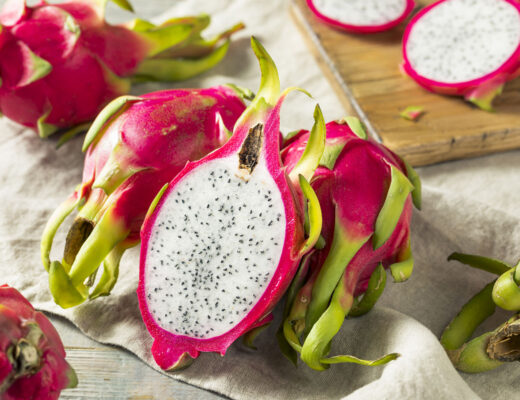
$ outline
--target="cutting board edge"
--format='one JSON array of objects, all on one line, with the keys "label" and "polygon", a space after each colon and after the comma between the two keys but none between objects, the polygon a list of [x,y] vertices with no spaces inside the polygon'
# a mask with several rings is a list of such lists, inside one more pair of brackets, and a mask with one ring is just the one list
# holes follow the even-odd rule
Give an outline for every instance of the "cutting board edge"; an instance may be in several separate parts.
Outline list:
[{"label": "cutting board edge", "polygon": [[[369,135],[379,142],[385,144],[392,150],[403,156],[412,166],[425,166],[445,162],[471,158],[520,149],[520,133],[511,135],[503,142],[494,142],[492,147],[480,148],[462,149],[467,143],[459,138],[456,148],[452,146],[446,152],[440,152],[438,144],[429,146],[413,146],[399,145],[389,142],[382,137],[378,133],[361,106],[355,98],[347,84],[341,76],[334,63],[320,42],[319,36],[312,28],[311,24],[304,16],[302,8],[305,4],[305,0],[290,0],[290,13],[304,40],[337,96],[346,112],[358,116],[366,127]],[[472,142],[475,138],[468,138]]]}]

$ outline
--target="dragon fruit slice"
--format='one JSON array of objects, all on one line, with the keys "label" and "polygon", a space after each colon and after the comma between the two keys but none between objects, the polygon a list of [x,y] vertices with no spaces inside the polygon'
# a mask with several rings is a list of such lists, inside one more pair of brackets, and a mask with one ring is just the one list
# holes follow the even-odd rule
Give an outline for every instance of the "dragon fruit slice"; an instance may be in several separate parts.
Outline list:
[{"label": "dragon fruit slice", "polygon": [[[163,185],[171,180],[184,166],[188,160],[196,160],[219,147],[228,139],[226,127],[231,129],[245,108],[243,101],[232,88],[221,86],[202,90],[173,90],[156,92],[138,97],[122,97],[115,100],[103,110],[94,122],[86,137],[83,149],[87,151],[83,175],[83,182],[74,192],[54,213],[49,220],[42,236],[41,249],[42,261],[49,274],[50,289],[56,303],[65,308],[77,305],[87,299],[109,294],[117,278],[119,261],[124,251],[139,242],[139,233],[148,208]],[[55,233],[64,220],[75,209],[79,209],[78,214],[68,233],[62,262],[51,262],[49,257]],[[96,287],[90,290],[96,270],[103,262],[103,274]]]},{"label": "dragon fruit slice", "polygon": [[[303,262],[288,294],[283,325],[277,336],[283,352],[295,363],[298,352],[304,362],[314,369],[323,370],[333,363],[350,362],[366,365],[379,365],[394,359],[397,355],[391,354],[374,361],[367,361],[351,356],[338,356],[327,358],[331,340],[339,330],[346,316],[357,316],[369,311],[381,294],[385,284],[385,268],[390,268],[395,281],[402,282],[410,276],[413,266],[413,259],[410,250],[410,221],[412,210],[412,194],[418,206],[420,202],[420,183],[414,171],[388,149],[367,137],[359,120],[349,117],[344,120],[328,123],[325,151],[319,166],[310,182],[319,200],[323,217],[322,236],[326,244],[322,249],[317,249]],[[309,134],[304,131],[290,139],[281,154],[284,164],[290,172],[308,140]],[[304,339],[302,346],[300,336]]]},{"label": "dragon fruit slice", "polygon": [[[447,260],[456,260],[462,263],[491,273],[500,277],[488,284],[466,303],[445,329],[440,340],[454,366],[459,370],[468,373],[477,373],[491,370],[505,363],[520,360],[520,261],[514,266],[499,260],[473,255],[458,253],[452,253]],[[497,306],[503,309],[516,312],[509,319],[494,330],[483,334],[470,340],[475,330],[495,312]]]},{"label": "dragon fruit slice", "polygon": [[58,399],[60,393],[63,389],[75,387],[77,383],[75,372],[65,360],[65,350],[57,332],[45,315],[35,311],[31,304],[15,289],[5,285],[0,285],[0,399],[5,400],[47,400]]},{"label": "dragon fruit slice", "polygon": [[414,0],[307,0],[307,4],[311,10],[320,20],[333,27],[350,32],[361,33],[373,33],[388,30],[399,24],[410,15],[414,8],[415,4]]},{"label": "dragon fruit slice", "polygon": [[428,90],[442,94],[461,96],[484,110],[491,111],[493,99],[502,92],[505,83],[517,77],[520,73],[520,3],[514,0],[441,0],[422,10],[412,19],[405,32],[403,42],[403,70],[420,85]]},{"label": "dragon fruit slice", "polygon": [[[318,201],[307,182],[320,161],[325,139],[325,128],[320,109],[316,108],[312,142],[289,177],[281,166],[279,151],[279,113],[286,91],[280,95],[278,73],[271,58],[256,39],[252,37],[252,47],[259,61],[262,74],[260,88],[255,98],[237,122],[232,138],[222,147],[199,161],[190,163],[176,176],[151,210],[142,230],[141,263],[138,296],[143,319],[154,340],[151,351],[158,365],[167,370],[184,367],[202,352],[217,352],[224,355],[228,347],[240,336],[269,322],[271,318],[269,313],[286,289],[295,273],[300,259],[317,241],[322,226]],[[309,199],[307,214],[310,221],[306,239],[304,227],[305,198]]]},{"label": "dragon fruit slice", "polygon": [[[131,80],[162,80],[171,81],[187,79],[216,65],[224,56],[228,48],[230,35],[244,26],[239,24],[209,40],[201,38],[201,31],[207,27],[210,21],[208,16],[176,18],[157,26],[138,18],[124,25],[110,25],[104,21],[104,8],[106,1],[71,0],[64,3],[52,5],[42,1],[33,7],[26,6],[25,0],[9,0],[0,13],[0,111],[9,118],[25,126],[37,129],[41,137],[45,137],[59,130],[76,126],[86,130],[86,126],[109,101],[128,92]],[[124,0],[116,0],[118,5],[131,10],[131,6]]]}]

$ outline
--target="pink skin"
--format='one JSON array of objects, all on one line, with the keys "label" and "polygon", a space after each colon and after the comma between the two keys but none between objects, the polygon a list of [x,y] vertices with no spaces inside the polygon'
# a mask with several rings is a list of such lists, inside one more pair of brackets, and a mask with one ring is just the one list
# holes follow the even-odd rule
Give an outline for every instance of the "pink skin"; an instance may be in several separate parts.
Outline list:
[{"label": "pink skin", "polygon": [[181,367],[198,356],[200,352],[217,352],[224,355],[228,347],[241,335],[264,322],[258,323],[258,321],[265,318],[284,293],[296,271],[301,256],[298,253],[303,241],[303,223],[300,205],[294,198],[292,188],[285,171],[281,165],[279,151],[279,114],[282,100],[263,117],[265,137],[262,151],[266,159],[267,168],[274,180],[284,200],[286,227],[284,246],[278,265],[272,279],[264,293],[244,319],[231,329],[220,336],[208,339],[198,339],[186,336],[176,335],[161,328],[154,319],[148,308],[146,294],[146,282],[145,278],[146,256],[151,233],[158,213],[168,196],[180,182],[199,166],[209,161],[237,154],[250,129],[256,124],[248,120],[237,126],[231,139],[222,147],[201,160],[188,164],[174,179],[158,204],[154,213],[145,221],[141,235],[140,281],[137,291],[141,313],[148,330],[155,340],[152,349],[153,356],[160,367],[167,370]]},{"label": "pink skin", "polygon": [[[311,183],[320,201],[323,217],[322,235],[326,242],[326,247],[315,252],[312,259],[309,278],[300,293],[309,298],[316,277],[329,252],[334,230],[336,214],[345,226],[350,227],[348,232],[357,231],[361,237],[371,234],[374,230],[375,222],[385,199],[390,177],[389,162],[405,172],[405,168],[399,158],[386,148],[370,139],[361,139],[351,131],[347,124],[332,122],[327,124],[327,145],[342,143],[346,145],[337,159],[332,171],[322,165],[317,169]],[[412,204],[409,198],[394,232],[383,246],[374,251],[371,241],[366,242],[347,267],[352,273],[347,275],[349,282],[345,287],[357,296],[365,292],[370,276],[380,262],[386,267],[397,261],[402,248],[406,246],[409,236],[409,227],[412,210]],[[305,147],[309,134],[303,130],[297,137],[289,141],[287,146],[282,151],[282,161],[289,171],[294,167]]]},{"label": "pink skin", "polygon": [[[141,74],[139,68],[160,50],[161,60],[165,63],[176,56],[164,52],[187,45],[192,45],[197,35],[186,37],[184,41],[177,42],[180,37],[172,34],[170,21],[153,28],[155,39],[151,39],[148,34],[133,30],[125,25],[110,25],[104,20],[102,4],[85,0],[70,0],[66,3],[49,5],[43,0],[33,7],[25,6],[25,0],[9,0],[0,13],[1,30],[0,35],[0,111],[9,118],[25,126],[38,129],[41,136],[47,136],[58,130],[88,123],[113,99],[128,92],[130,88],[130,78],[135,74]],[[221,59],[203,59],[221,47],[218,40],[207,44],[197,42],[199,53],[195,52],[191,57],[203,63],[195,69],[199,73],[212,66]],[[153,79],[178,80],[182,78],[164,73],[147,72],[142,79],[147,80]],[[220,41],[224,41],[244,26],[239,24],[220,36]],[[166,64],[161,64],[158,70],[166,69]],[[190,23],[186,22],[184,26],[189,27]],[[181,76],[189,77],[188,73]]]},{"label": "pink skin", "polygon": [[[89,121],[112,99],[128,91],[129,83],[110,76],[107,67],[120,76],[129,76],[146,56],[148,45],[138,36],[126,28],[108,25],[90,4],[83,2],[75,2],[53,5],[40,4],[34,7],[24,7],[24,0],[12,0],[0,13],[0,21],[8,21],[1,34],[3,45],[0,49],[0,74],[4,82],[0,89],[0,108],[7,117],[25,126],[36,128],[38,119],[48,113],[45,122],[59,128],[63,128]],[[33,71],[29,57],[23,45],[52,66],[52,71],[47,75],[31,83],[20,80],[9,79],[21,64],[30,76]],[[64,26],[67,17],[73,16],[80,31],[79,37]]]},{"label": "pink skin", "polygon": [[328,25],[337,29],[349,32],[364,34],[376,33],[388,30],[398,25],[408,17],[413,10],[415,6],[414,0],[406,0],[406,8],[402,15],[396,19],[381,25],[368,26],[345,24],[337,20],[331,18],[323,14],[317,9],[312,0],[307,0],[307,5],[316,17]]},{"label": "pink skin", "polygon": [[[470,81],[455,83],[447,83],[429,79],[418,74],[413,68],[408,58],[406,47],[413,26],[419,21],[421,17],[427,13],[433,8],[447,0],[441,0],[423,9],[414,16],[406,28],[403,39],[403,57],[404,61],[401,67],[403,71],[415,80],[419,85],[428,90],[437,93],[448,95],[463,96],[467,98],[478,98],[484,96],[504,84],[520,75],[520,43],[515,51],[509,59],[500,67],[496,70],[479,78]],[[507,2],[514,6],[520,14],[520,4],[515,0],[501,0]]]},{"label": "pink skin", "polygon": [[16,290],[5,285],[1,285],[0,291],[0,386],[9,375],[13,368],[6,355],[6,350],[28,334],[27,324],[36,323],[45,335],[40,340],[38,347],[41,352],[41,367],[35,374],[23,376],[15,380],[2,395],[2,400],[20,400],[24,399],[45,400],[58,399],[60,392],[69,385],[68,371],[70,367],[65,360],[65,351],[59,335],[48,319],[41,312],[36,312],[30,303]]},{"label": "pink skin", "polygon": [[[101,116],[103,122],[96,121],[87,135],[85,146],[87,150],[82,182],[72,195],[59,206],[49,220],[42,235],[41,249],[42,263],[50,273],[50,290],[57,304],[65,308],[76,306],[86,300],[108,295],[117,279],[120,259],[126,249],[139,243],[139,233],[149,207],[162,187],[177,175],[189,160],[197,160],[225,143],[228,139],[226,129],[231,130],[245,108],[242,100],[231,88],[220,86],[206,89],[167,90],[136,97],[127,97],[125,103],[118,100],[107,108]],[[63,253],[64,261],[70,268],[70,281],[55,276],[51,268],[50,254],[55,234],[64,220],[74,209],[78,209],[77,217],[70,227]],[[98,285],[92,291],[83,283],[103,264],[103,274]],[[65,285],[75,297],[69,302],[64,295]],[[77,287],[84,286],[83,292],[79,294]],[[106,273],[107,265],[114,273]],[[57,278],[63,282],[55,284]]]},{"label": "pink skin", "polygon": [[124,182],[111,194],[108,203],[116,205],[113,211],[116,218],[123,221],[131,231],[128,239],[137,240],[146,213],[152,201],[162,186],[173,178],[185,165],[187,161],[198,159],[224,144],[217,118],[221,117],[224,124],[228,129],[233,129],[234,124],[245,108],[241,99],[229,88],[220,86],[206,89],[169,90],[151,93],[143,96],[115,119],[97,141],[90,146],[86,154],[82,185],[76,193],[85,194],[91,192],[88,202],[93,201],[106,209],[106,196],[101,189],[91,187],[107,163],[108,158],[112,155],[125,170],[130,168],[140,170]]}]

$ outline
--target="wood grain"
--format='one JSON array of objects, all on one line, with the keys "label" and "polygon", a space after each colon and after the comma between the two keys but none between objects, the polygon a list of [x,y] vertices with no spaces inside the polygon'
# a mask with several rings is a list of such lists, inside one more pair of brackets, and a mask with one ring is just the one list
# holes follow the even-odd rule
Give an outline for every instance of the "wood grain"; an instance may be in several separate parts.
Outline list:
[{"label": "wood grain", "polygon": [[118,349],[104,346],[94,348],[66,347],[67,360],[74,368],[78,376],[79,383],[77,388],[64,390],[59,398],[65,400],[89,399],[132,400],[214,400],[223,398],[217,395],[172,379],[155,371],[133,356]]},{"label": "wood grain", "polygon": [[66,389],[61,393],[60,400],[98,400],[102,399],[113,400],[215,400],[227,398],[174,379],[159,372],[146,365],[142,360],[122,348],[100,344],[84,335],[71,323],[63,318],[53,315],[48,315],[52,323],[58,331],[64,343],[67,354],[67,360],[77,372],[79,382],[77,387],[73,389]]},{"label": "wood grain", "polygon": [[[402,60],[401,51],[401,40],[405,24],[390,31],[369,35],[347,34],[324,25],[315,18],[307,7],[304,0],[292,0],[291,11],[296,22],[347,112],[356,114],[365,124],[370,134],[404,157],[415,166],[431,164],[443,161],[476,156],[520,147],[520,79],[508,83],[503,94],[494,101],[495,112],[491,113],[475,108],[460,98],[436,95],[421,88],[411,79],[402,75],[398,67]],[[400,112],[411,105],[424,107],[426,113],[419,121],[413,122],[405,120],[399,116]],[[424,0],[416,2],[423,6],[433,2]]]}]

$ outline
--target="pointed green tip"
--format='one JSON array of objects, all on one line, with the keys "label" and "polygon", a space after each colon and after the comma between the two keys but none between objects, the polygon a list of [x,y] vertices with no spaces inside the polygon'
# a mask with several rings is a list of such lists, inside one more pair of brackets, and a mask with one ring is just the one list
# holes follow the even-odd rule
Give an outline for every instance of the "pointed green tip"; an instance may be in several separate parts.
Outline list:
[{"label": "pointed green tip", "polygon": [[142,99],[136,96],[122,96],[115,99],[108,104],[98,115],[90,127],[87,133],[82,147],[82,151],[85,152],[88,148],[94,141],[100,132],[103,128],[105,123],[112,117],[117,113],[123,110],[127,103],[137,101]]},{"label": "pointed green tip", "polygon": [[66,374],[68,381],[66,388],[73,388],[77,387],[78,383],[78,380],[77,375],[74,369],[67,363],[68,367]]},{"label": "pointed green tip", "polygon": [[134,9],[130,2],[126,0],[112,0],[113,2],[121,8],[130,12],[134,12]]},{"label": "pointed green tip", "polygon": [[314,113],[314,124],[310,132],[309,138],[303,153],[300,159],[289,175],[291,180],[294,182],[299,175],[303,175],[306,180],[310,181],[316,169],[319,165],[325,149],[326,139],[326,127],[323,115],[320,106],[316,105]]},{"label": "pointed green tip", "polygon": [[37,120],[37,129],[39,136],[43,139],[48,137],[58,131],[58,127],[54,125],[46,123],[45,121],[49,114],[50,114],[51,110],[49,110]]},{"label": "pointed green tip", "polygon": [[61,263],[55,261],[51,263],[49,271],[49,288],[56,304],[65,309],[76,306],[84,302],[86,298],[86,293],[82,293],[73,285],[69,276],[64,269]]},{"label": "pointed green tip", "polygon": [[371,310],[377,302],[384,290],[386,285],[386,272],[381,262],[374,271],[370,277],[367,289],[360,301],[355,304],[350,311],[348,315],[356,317],[362,316]]},{"label": "pointed green tip", "polygon": [[251,38],[251,45],[260,65],[261,73],[261,80],[260,87],[254,100],[258,100],[263,97],[267,103],[272,106],[276,103],[280,95],[280,83],[277,69],[273,60],[261,43],[253,36]]},{"label": "pointed green tip", "polygon": [[367,139],[367,135],[364,127],[360,120],[357,118],[352,116],[348,116],[344,118],[344,120],[352,131],[354,133],[360,138],[363,139]]},{"label": "pointed green tip", "polygon": [[321,208],[318,198],[308,181],[307,181],[303,175],[299,175],[299,182],[302,193],[308,202],[307,213],[309,224],[309,230],[308,237],[303,244],[299,254],[303,255],[308,252],[317,242],[320,237],[323,222]]},{"label": "pointed green tip", "polygon": [[405,160],[402,157],[401,159],[405,165],[406,171],[407,176],[410,181],[414,187],[412,191],[412,200],[414,205],[416,209],[421,210],[422,206],[422,183],[419,176],[413,167]]},{"label": "pointed green tip", "polygon": [[166,183],[159,191],[153,200],[146,214],[145,219],[146,220],[152,215],[155,210],[156,207],[159,202],[167,189],[170,183]]},{"label": "pointed green tip", "polygon": [[75,137],[80,133],[88,131],[89,127],[90,127],[90,123],[84,123],[86,124],[81,124],[74,127],[62,133],[56,145],[56,149],[58,149],[66,143]]},{"label": "pointed green tip", "polygon": [[241,87],[231,83],[230,83],[223,85],[230,88],[244,101],[251,101],[254,99],[255,95],[252,91],[246,88]]},{"label": "pointed green tip", "polygon": [[404,282],[408,280],[412,274],[414,265],[414,261],[413,257],[410,252],[409,258],[391,265],[390,266],[391,275],[396,283],[400,283]]},{"label": "pointed green tip", "polygon": [[463,264],[492,273],[497,275],[501,275],[506,272],[510,270],[512,266],[500,260],[480,256],[454,252],[446,259],[449,261],[456,260]]},{"label": "pointed green tip", "polygon": [[488,112],[494,112],[492,104],[495,98],[502,93],[504,85],[499,86],[490,88],[485,86],[477,89],[472,93],[466,97],[466,100],[472,103],[481,109]]},{"label": "pointed green tip", "polygon": [[32,73],[30,77],[24,82],[24,86],[43,78],[49,74],[50,74],[53,68],[49,62],[44,59],[39,57],[35,54],[29,49],[31,62],[32,62]]},{"label": "pointed green tip", "polygon": [[405,203],[410,193],[413,189],[413,185],[403,173],[394,165],[390,165],[391,171],[391,180],[385,201],[377,218],[375,226],[375,231],[373,237],[373,250],[378,249],[390,238],[400,218],[404,208]]}]

